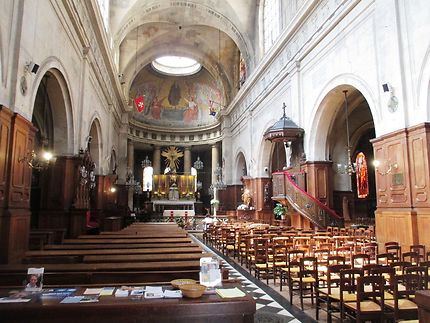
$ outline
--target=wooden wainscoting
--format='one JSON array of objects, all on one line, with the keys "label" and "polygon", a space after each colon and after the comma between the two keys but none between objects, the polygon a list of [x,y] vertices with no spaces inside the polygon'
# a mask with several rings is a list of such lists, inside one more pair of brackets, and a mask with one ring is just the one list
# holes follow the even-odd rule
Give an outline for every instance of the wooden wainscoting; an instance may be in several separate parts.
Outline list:
[{"label": "wooden wainscoting", "polygon": [[378,209],[375,213],[376,234],[377,240],[380,250],[384,250],[384,244],[389,241],[398,241],[402,247],[402,251],[409,250],[410,245],[414,244],[418,244],[418,233],[417,212],[406,209]]}]

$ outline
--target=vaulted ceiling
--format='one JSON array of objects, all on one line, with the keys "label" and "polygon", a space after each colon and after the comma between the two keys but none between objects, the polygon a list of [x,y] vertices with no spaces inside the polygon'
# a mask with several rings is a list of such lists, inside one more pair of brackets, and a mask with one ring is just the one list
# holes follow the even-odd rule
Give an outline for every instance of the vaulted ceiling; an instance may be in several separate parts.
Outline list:
[{"label": "vaulted ceiling", "polygon": [[133,82],[138,78],[144,80],[147,67],[155,58],[165,55],[185,56],[196,59],[219,85],[223,97],[222,104],[228,104],[238,90],[237,81],[239,55],[243,56],[249,71],[255,64],[255,46],[257,42],[256,21],[258,0],[205,0],[183,1],[159,0],[155,1],[123,0],[111,0],[109,4],[109,31],[112,36],[116,62],[119,71],[123,76],[125,91],[134,96],[137,89],[133,89]]}]

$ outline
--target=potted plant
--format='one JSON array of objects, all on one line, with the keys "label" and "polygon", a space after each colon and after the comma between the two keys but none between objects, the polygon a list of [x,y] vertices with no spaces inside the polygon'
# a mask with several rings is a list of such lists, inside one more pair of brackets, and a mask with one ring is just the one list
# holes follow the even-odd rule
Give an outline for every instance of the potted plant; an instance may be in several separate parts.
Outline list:
[{"label": "potted plant", "polygon": [[287,212],[287,207],[284,207],[281,203],[277,203],[273,210],[274,216],[275,214],[275,219],[279,220],[284,219],[285,215]]}]

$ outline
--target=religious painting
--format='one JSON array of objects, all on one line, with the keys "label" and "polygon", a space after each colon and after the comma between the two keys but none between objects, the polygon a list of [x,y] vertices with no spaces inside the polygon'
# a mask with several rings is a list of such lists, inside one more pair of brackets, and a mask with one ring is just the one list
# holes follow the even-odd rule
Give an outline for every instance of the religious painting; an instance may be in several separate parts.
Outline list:
[{"label": "religious painting", "polygon": [[359,152],[356,158],[356,172],[357,188],[357,192],[358,198],[365,198],[367,197],[369,193],[368,180],[368,171],[366,158],[364,154],[365,153]]},{"label": "religious painting", "polygon": [[171,77],[157,74],[145,68],[133,84],[130,93],[131,98],[137,95],[143,95],[145,98],[145,110],[141,113],[133,111],[133,117],[138,121],[153,125],[179,127],[204,127],[212,124],[217,121],[214,117],[214,102],[223,102],[223,96],[215,81],[206,70],[203,69],[195,75],[184,77]]}]

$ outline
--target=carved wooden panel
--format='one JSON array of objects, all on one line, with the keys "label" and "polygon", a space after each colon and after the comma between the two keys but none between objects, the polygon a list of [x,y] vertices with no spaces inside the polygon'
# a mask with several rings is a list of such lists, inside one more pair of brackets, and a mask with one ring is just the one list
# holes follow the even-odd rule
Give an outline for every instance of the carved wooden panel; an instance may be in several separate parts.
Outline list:
[{"label": "carved wooden panel", "polygon": [[29,121],[25,120],[22,116],[15,114],[13,118],[13,130],[11,162],[11,177],[9,197],[9,207],[18,208],[16,207],[24,208],[28,208],[30,199],[31,173],[32,169],[28,165],[22,158],[28,157],[33,148],[34,142],[35,129]]},{"label": "carved wooden panel", "polygon": [[284,196],[286,191],[285,184],[284,174],[282,173],[276,173],[274,174],[273,175],[272,181],[273,185],[273,196],[275,197],[277,196],[282,197]]},{"label": "carved wooden panel", "polygon": [[[380,165],[376,173],[377,198],[378,208],[383,207],[411,207],[409,171],[408,147],[406,131],[402,130],[373,140],[375,159],[380,161]],[[397,169],[392,165],[397,164]]]},{"label": "carved wooden panel", "polygon": [[418,238],[418,243],[426,246],[426,250],[429,251],[430,245],[430,210],[426,210],[425,212],[420,211],[417,216]]},{"label": "carved wooden panel", "polygon": [[424,123],[409,129],[409,137],[408,141],[409,145],[410,163],[410,176],[412,200],[412,206],[421,208],[426,207],[430,207],[430,193],[429,155],[430,131],[429,133],[430,124]]},{"label": "carved wooden panel", "polygon": [[[409,182],[408,178],[405,173],[407,172],[407,147],[405,138],[402,138],[396,142],[389,144],[387,148],[388,150],[388,157],[387,162],[391,164],[392,163],[397,163],[398,169],[393,171],[393,172],[387,176],[391,176],[391,200],[392,206],[397,206],[406,207],[410,206]],[[400,180],[395,180],[397,178]]]},{"label": "carved wooden panel", "polygon": [[377,241],[381,250],[384,250],[384,243],[390,241],[398,241],[402,246],[402,250],[409,250],[410,245],[418,243],[417,222],[417,218],[415,213],[406,209],[404,210],[388,210],[384,211],[378,210],[375,212],[376,222],[376,233]]},{"label": "carved wooden panel", "polygon": [[28,249],[28,241],[30,225],[30,215],[29,211],[24,211],[23,213],[12,215],[10,220],[9,237],[9,248],[8,263],[19,263],[25,253]]},{"label": "carved wooden panel", "polygon": [[6,198],[7,192],[9,165],[9,152],[10,148],[11,128],[11,122],[12,112],[8,109],[0,105],[0,207],[5,207],[7,204],[7,200]]},{"label": "carved wooden panel", "polygon": [[327,195],[328,181],[328,172],[326,167],[324,168],[318,167],[316,170],[316,176],[317,186],[316,184],[317,191],[316,198],[320,200],[322,202],[327,205],[327,201],[328,193]]},{"label": "carved wooden panel", "polygon": [[306,165],[302,165],[302,171],[305,171],[307,175],[306,177],[307,181],[307,192],[311,195],[316,198],[324,204],[331,207],[333,198],[330,194],[331,192],[331,183],[329,179],[329,171],[331,167],[331,162],[323,162],[307,162]]}]

